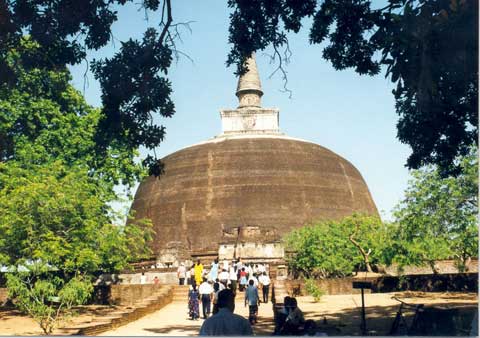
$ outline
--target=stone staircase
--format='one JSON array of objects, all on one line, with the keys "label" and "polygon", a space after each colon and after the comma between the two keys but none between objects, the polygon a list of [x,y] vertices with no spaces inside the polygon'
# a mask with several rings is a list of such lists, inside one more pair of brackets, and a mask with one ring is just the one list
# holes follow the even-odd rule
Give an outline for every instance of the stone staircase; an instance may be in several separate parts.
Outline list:
[{"label": "stone staircase", "polygon": [[186,304],[187,304],[188,300],[188,297],[189,285],[177,285],[173,286],[173,293],[172,302],[182,302]]},{"label": "stone staircase", "polygon": [[125,325],[162,308],[166,305],[172,302],[174,291],[174,286],[170,285],[165,285],[160,287],[150,296],[139,300],[131,306],[118,306],[112,307],[112,310],[105,314],[99,316],[95,316],[87,321],[75,320],[67,327],[59,329],[54,333],[57,335],[73,335],[94,336],[104,332],[109,331],[121,326]]}]

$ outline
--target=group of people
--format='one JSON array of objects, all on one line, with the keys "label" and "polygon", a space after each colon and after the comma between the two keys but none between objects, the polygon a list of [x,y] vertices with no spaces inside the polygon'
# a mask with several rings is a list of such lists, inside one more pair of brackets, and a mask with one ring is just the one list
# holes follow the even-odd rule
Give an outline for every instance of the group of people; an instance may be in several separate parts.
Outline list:
[{"label": "group of people", "polygon": [[[253,335],[251,323],[241,316],[234,314],[235,304],[235,295],[231,289],[224,289],[218,293],[218,313],[204,321],[199,333],[200,336],[236,336]],[[276,318],[276,325],[274,335],[292,335],[296,336],[307,335],[311,336],[316,334],[316,326],[314,320],[305,320],[302,312],[299,308],[295,298],[288,296],[284,298],[284,305]],[[254,286],[249,283],[246,293],[248,293],[249,287]]]},{"label": "group of people", "polygon": [[193,320],[199,319],[200,316],[199,307],[200,300],[202,304],[202,314],[204,319],[208,318],[210,313],[214,314],[218,313],[219,308],[218,303],[218,295],[223,290],[230,290],[235,298],[237,290],[245,293],[245,306],[249,305],[249,321],[253,326],[257,321],[258,307],[261,302],[258,291],[260,287],[262,291],[262,299],[264,303],[268,303],[269,290],[271,282],[266,266],[262,264],[243,264],[241,260],[229,262],[225,259],[221,264],[217,258],[211,264],[209,269],[205,269],[200,260],[199,260],[188,269],[183,262],[178,268],[177,273],[180,285],[184,285],[185,282],[190,285],[188,300],[189,317]]}]

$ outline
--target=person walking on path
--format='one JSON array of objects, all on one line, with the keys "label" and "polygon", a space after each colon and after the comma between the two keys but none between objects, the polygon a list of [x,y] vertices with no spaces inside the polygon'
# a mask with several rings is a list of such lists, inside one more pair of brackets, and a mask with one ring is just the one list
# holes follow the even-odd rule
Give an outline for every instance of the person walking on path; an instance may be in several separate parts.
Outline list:
[{"label": "person walking on path", "polygon": [[237,282],[237,274],[233,265],[230,267],[229,276],[230,288],[236,296]]},{"label": "person walking on path", "polygon": [[252,336],[253,332],[252,328],[248,320],[239,315],[233,313],[235,308],[234,294],[231,290],[226,289],[218,293],[218,299],[217,304],[219,308],[218,313],[205,320],[200,329],[199,336]]},{"label": "person walking on path", "polygon": [[202,265],[200,260],[197,260],[197,262],[194,266],[194,277],[196,284],[196,285],[200,285],[202,283],[203,279],[203,265]]},{"label": "person walking on path", "polygon": [[217,258],[212,262],[210,272],[210,278],[213,282],[214,281],[216,280],[218,276],[218,272],[219,268],[218,258]]},{"label": "person walking on path", "polygon": [[268,302],[269,288],[271,281],[269,277],[266,272],[263,272],[261,276],[259,278],[259,282],[262,286],[262,294],[263,302],[266,303]]},{"label": "person walking on path", "polygon": [[256,277],[253,275],[249,277],[248,284],[251,280],[252,281],[254,282],[254,286],[258,288],[259,281],[258,281],[257,277]]},{"label": "person walking on path", "polygon": [[248,282],[247,277],[247,273],[243,267],[240,273],[239,290],[243,292],[244,291],[246,286]]},{"label": "person walking on path", "polygon": [[186,276],[186,271],[185,264],[183,263],[181,263],[177,270],[177,276],[179,281],[179,285],[184,285],[185,280]]},{"label": "person walking on path", "polygon": [[196,286],[194,282],[189,292],[188,299],[188,303],[189,315],[191,320],[197,320],[199,317],[199,294]]},{"label": "person walking on path", "polygon": [[204,319],[205,319],[210,315],[211,305],[212,295],[214,291],[212,285],[207,280],[205,277],[203,282],[199,287],[199,291],[202,303],[202,311]]},{"label": "person walking on path", "polygon": [[249,321],[252,325],[257,322],[258,305],[260,304],[260,300],[258,294],[258,290],[256,286],[254,284],[253,280],[249,280],[249,285],[245,291],[245,307],[248,303],[249,309]]},{"label": "person walking on path", "polygon": [[213,296],[212,300],[213,306],[212,314],[214,314],[218,313],[218,295],[221,290],[220,289],[220,284],[219,282],[215,282],[213,285]]},{"label": "person walking on path", "polygon": [[221,283],[224,284],[225,287],[227,287],[229,279],[230,274],[226,271],[228,270],[223,269],[220,273],[218,277]]}]

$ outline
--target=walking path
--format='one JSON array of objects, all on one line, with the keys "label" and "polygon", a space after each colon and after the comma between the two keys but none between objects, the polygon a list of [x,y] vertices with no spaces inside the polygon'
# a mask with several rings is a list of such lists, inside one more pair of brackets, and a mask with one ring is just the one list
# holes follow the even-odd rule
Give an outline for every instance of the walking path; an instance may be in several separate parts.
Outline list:
[{"label": "walking path", "polygon": [[[397,296],[410,303],[420,303],[430,306],[434,305],[444,308],[478,307],[477,293],[419,293],[400,292],[402,293],[366,294],[365,298],[366,308],[367,326],[370,333],[376,335],[383,335],[387,334],[400,304],[390,297]],[[319,326],[319,330],[330,335],[360,335],[360,329],[361,299],[359,294],[352,295],[324,295],[319,303],[315,303],[310,296],[297,297],[299,306],[305,314],[305,318],[315,320]],[[193,321],[188,319],[186,295],[184,300],[178,300],[166,306],[160,310],[139,320],[103,334],[105,336],[185,336],[197,335],[204,319]],[[263,336],[271,335],[274,329],[272,303],[262,304],[259,308],[259,323],[253,327],[255,334]],[[235,313],[248,317],[248,308],[243,305],[243,294],[238,294],[237,299]],[[406,312],[405,316],[410,317],[414,313]],[[465,322],[470,323],[471,319],[468,315]]]},{"label": "walking path", "polygon": [[[203,319],[193,321],[189,319],[187,308],[187,299],[185,295],[185,300],[173,302],[158,311],[126,325],[100,335],[105,336],[194,336],[198,335],[201,326],[204,321]],[[259,309],[258,323],[252,327],[256,335],[270,335],[274,329],[272,303],[262,303]],[[244,302],[243,294],[237,295],[235,313],[248,318],[248,307],[244,307]],[[202,313],[202,308],[200,303],[200,313]]]}]

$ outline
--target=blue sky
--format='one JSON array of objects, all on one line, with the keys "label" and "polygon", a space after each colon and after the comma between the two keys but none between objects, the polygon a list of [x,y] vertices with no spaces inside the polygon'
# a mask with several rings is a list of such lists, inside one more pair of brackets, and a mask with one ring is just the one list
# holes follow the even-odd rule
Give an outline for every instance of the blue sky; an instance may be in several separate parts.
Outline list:
[{"label": "blue sky", "polygon": [[[277,66],[269,63],[269,57],[261,52],[257,52],[257,61],[264,93],[262,106],[280,108],[280,129],[288,135],[314,142],[330,149],[354,164],[362,174],[384,219],[389,219],[392,209],[402,197],[409,177],[408,171],[404,166],[411,149],[396,139],[396,124],[398,117],[395,112],[392,85],[382,74],[374,77],[357,75],[353,70],[335,71],[332,66],[321,58],[323,46],[313,46],[308,43],[308,22],[300,34],[290,36],[291,62],[286,67],[288,74],[288,87],[293,93],[292,98],[282,92],[283,82],[280,73],[268,78]],[[235,93],[237,78],[233,75],[234,67],[226,68],[225,62],[230,46],[228,42],[228,9],[224,0],[174,0],[173,5],[174,22],[194,21],[191,25],[192,32],[183,29],[182,42],[178,41],[177,48],[191,58],[181,57],[170,69],[169,77],[173,85],[173,99],[176,105],[176,114],[170,119],[157,120],[167,128],[167,137],[156,153],[161,157],[187,146],[213,137],[221,132],[219,111],[223,108],[234,108],[238,105]],[[119,9],[119,19],[112,28],[115,39],[140,38],[146,27],[156,26],[158,19],[151,14],[147,23],[143,10],[139,12],[134,4]],[[83,92],[91,105],[99,106],[101,102],[99,86],[91,74],[87,73],[88,82],[84,82],[85,63],[71,68],[74,86]],[[89,60],[112,55],[120,46],[118,41],[88,55]]]}]

